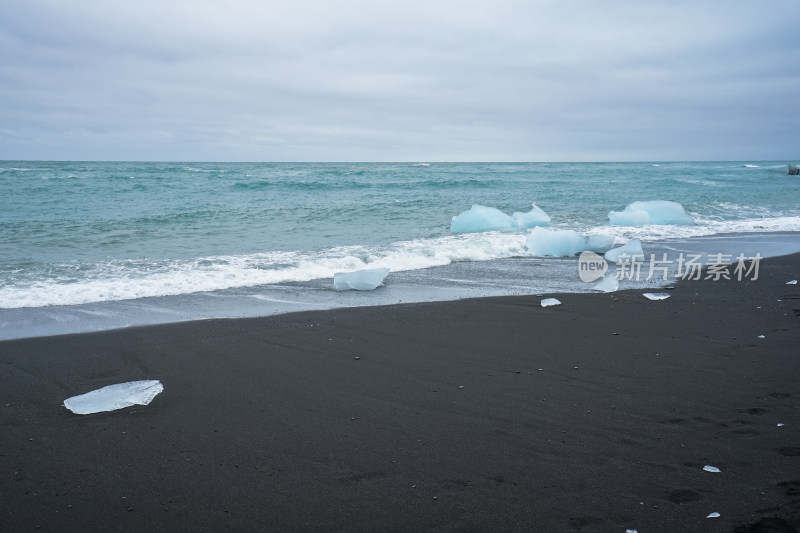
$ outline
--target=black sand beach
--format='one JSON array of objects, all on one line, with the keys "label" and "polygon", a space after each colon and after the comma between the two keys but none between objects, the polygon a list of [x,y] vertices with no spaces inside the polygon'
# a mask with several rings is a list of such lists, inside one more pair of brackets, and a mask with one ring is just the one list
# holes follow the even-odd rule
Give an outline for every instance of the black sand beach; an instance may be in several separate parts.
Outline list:
[{"label": "black sand beach", "polygon": [[[763,260],[758,281],[685,281],[665,301],[648,301],[638,291],[590,295],[559,295],[562,306],[541,308],[540,297],[507,297],[303,313],[256,319],[206,321],[0,342],[0,531],[473,531],[598,532],[797,531],[800,517],[800,287],[785,282],[800,277],[800,255]],[[85,416],[71,414],[62,404],[65,399],[112,383],[159,378],[166,388],[150,405]],[[717,466],[719,473],[705,472],[704,465]]]}]

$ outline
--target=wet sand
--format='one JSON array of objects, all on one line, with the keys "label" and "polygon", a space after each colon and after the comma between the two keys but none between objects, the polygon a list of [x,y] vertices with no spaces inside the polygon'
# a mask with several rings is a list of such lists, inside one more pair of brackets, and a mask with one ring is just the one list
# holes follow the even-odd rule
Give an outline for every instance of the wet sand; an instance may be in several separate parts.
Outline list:
[{"label": "wet sand", "polygon": [[[612,294],[558,295],[563,305],[541,308],[541,297],[507,297],[310,312],[262,318],[204,321],[0,342],[0,531],[519,531],[564,532],[796,531],[800,515],[800,288],[785,282],[800,278],[800,254],[762,261],[758,281],[684,281],[664,301],[649,301],[638,290]],[[91,415],[74,415],[62,406],[65,398],[107,385],[141,379],[160,379],[165,389],[150,405]],[[705,464],[720,468],[719,474],[702,470]]]}]

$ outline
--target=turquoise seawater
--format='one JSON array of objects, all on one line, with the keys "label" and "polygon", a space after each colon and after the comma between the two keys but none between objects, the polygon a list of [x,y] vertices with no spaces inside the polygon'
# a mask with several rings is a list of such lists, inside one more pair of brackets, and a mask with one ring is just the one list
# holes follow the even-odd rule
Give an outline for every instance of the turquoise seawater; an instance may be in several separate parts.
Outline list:
[{"label": "turquoise seawater", "polygon": [[[622,242],[635,236],[654,243],[714,234],[800,231],[800,178],[787,175],[787,162],[505,163],[167,163],[3,161],[0,170],[0,308],[43,307],[206,292],[330,278],[337,271],[387,265],[394,272],[424,269],[453,263],[486,261],[525,256],[526,231],[457,235],[450,233],[451,218],[477,204],[494,207],[508,213],[530,210],[534,202],[552,218],[551,226],[589,234],[606,233]],[[690,226],[609,227],[608,212],[642,200],[668,200],[681,203],[696,222]]]}]

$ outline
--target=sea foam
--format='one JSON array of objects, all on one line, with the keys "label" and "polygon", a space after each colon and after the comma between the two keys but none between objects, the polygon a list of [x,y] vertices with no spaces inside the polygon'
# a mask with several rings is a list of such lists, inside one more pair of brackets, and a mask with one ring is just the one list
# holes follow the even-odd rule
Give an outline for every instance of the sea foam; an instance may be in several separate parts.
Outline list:
[{"label": "sea foam", "polygon": [[[79,266],[81,278],[69,279],[63,276],[0,286],[0,308],[39,307],[53,305],[70,305],[163,296],[171,296],[245,287],[332,278],[338,272],[380,268],[387,268],[394,272],[441,266],[460,261],[484,261],[525,255],[525,235],[495,233],[450,236],[399,242],[383,247],[350,246],[333,248],[316,252],[277,252],[232,256],[214,256],[182,261],[109,261]],[[72,271],[75,265],[68,265]]]}]

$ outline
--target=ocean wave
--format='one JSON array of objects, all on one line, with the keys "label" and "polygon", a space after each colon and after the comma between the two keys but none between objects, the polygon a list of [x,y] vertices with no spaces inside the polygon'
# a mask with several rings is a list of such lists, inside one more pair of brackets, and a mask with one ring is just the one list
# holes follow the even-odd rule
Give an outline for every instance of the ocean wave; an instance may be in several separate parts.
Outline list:
[{"label": "ocean wave", "polygon": [[694,185],[698,185],[712,187],[720,187],[721,185],[720,183],[712,180],[704,179],[679,178],[678,178],[676,181],[683,183]]},{"label": "ocean wave", "polygon": [[615,237],[615,243],[620,244],[634,238],[640,239],[644,241],[664,241],[697,237],[704,237],[723,234],[749,233],[790,232],[800,232],[800,217],[794,216],[732,220],[724,220],[708,217],[703,217],[695,213],[691,213],[695,221],[695,225],[687,226],[663,225],[653,225],[629,227],[617,226],[594,226],[582,228],[582,232],[588,235],[610,235]]},{"label": "ocean wave", "polygon": [[203,173],[224,173],[225,171],[226,170],[216,169],[207,169],[192,167],[183,167],[183,170],[188,172]]},{"label": "ocean wave", "polygon": [[[165,296],[172,296],[229,289],[331,278],[336,272],[385,267],[394,272],[422,269],[466,261],[487,261],[528,255],[526,244],[528,231],[513,233],[492,232],[419,239],[397,242],[387,246],[342,246],[315,252],[273,252],[239,255],[202,257],[189,260],[118,260],[94,263],[78,263],[50,266],[47,277],[32,277],[29,272],[17,272],[6,277],[4,286],[0,286],[0,308],[41,307],[59,305],[72,305]],[[635,238],[652,242],[735,233],[784,232],[800,232],[800,217],[795,216],[734,220],[704,218],[694,214],[696,224],[692,226],[654,225],[635,227],[596,225],[571,228],[585,235],[605,235],[613,238],[616,245]]]},{"label": "ocean wave", "polygon": [[72,305],[163,296],[171,296],[261,285],[332,278],[335,272],[384,267],[394,271],[413,270],[445,265],[461,261],[483,261],[525,255],[525,234],[486,234],[446,237],[398,242],[386,247],[351,246],[334,248],[315,253],[279,252],[234,256],[214,256],[185,261],[111,261],[72,268],[81,272],[81,277],[64,276],[27,282],[20,280],[10,286],[0,287],[0,308],[40,307],[58,305]]}]

